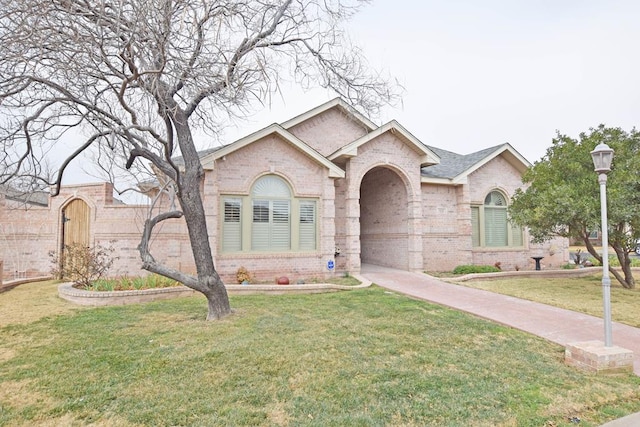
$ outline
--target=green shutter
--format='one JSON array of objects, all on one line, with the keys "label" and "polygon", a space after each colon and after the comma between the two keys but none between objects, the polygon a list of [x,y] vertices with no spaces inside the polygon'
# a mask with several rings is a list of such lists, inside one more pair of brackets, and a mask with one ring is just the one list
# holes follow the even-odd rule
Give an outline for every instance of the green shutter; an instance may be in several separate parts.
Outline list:
[{"label": "green shutter", "polygon": [[222,248],[222,252],[233,252],[242,250],[241,215],[241,199],[231,198],[225,198],[224,200]]},{"label": "green shutter", "polygon": [[476,206],[477,207],[471,207],[471,211],[472,233],[472,247],[480,247],[480,231],[479,212],[480,208]]},{"label": "green shutter", "polygon": [[316,250],[316,203],[312,201],[301,201],[300,206],[299,240],[299,250]]},{"label": "green shutter", "polygon": [[508,246],[507,221],[507,210],[504,208],[491,208],[486,205],[484,210],[485,220],[485,245],[493,247],[503,247]]},{"label": "green shutter", "polygon": [[512,224],[512,246],[520,247],[524,246],[523,239],[523,232],[522,228],[516,225]]}]

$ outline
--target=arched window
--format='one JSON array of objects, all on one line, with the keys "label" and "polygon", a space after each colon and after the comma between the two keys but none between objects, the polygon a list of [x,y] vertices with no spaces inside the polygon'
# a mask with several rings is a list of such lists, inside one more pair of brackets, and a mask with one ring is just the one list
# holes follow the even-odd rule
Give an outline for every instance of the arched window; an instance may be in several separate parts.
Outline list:
[{"label": "arched window", "polygon": [[222,241],[221,246],[223,252],[264,252],[309,251],[316,250],[317,233],[316,200],[293,197],[290,187],[284,179],[275,175],[265,175],[255,182],[248,197],[222,196]]},{"label": "arched window", "polygon": [[483,205],[479,206],[472,206],[472,236],[473,246],[480,247],[484,246],[489,247],[519,247],[523,246],[522,229],[513,225],[508,221],[507,208],[507,197],[501,192],[497,190],[492,190],[485,198]]},{"label": "arched window", "polygon": [[291,232],[290,228],[291,194],[289,187],[280,177],[269,175],[259,179],[254,185],[252,192],[252,218],[251,249],[255,251],[266,251],[270,250],[277,251],[289,250],[291,246],[290,241]]}]

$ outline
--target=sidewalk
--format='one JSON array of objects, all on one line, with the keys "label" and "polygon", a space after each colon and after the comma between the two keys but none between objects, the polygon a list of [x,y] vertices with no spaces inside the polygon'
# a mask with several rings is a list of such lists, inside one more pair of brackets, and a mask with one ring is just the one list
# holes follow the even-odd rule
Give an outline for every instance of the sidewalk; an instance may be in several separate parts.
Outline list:
[{"label": "sidewalk", "polygon": [[[453,308],[539,336],[563,346],[569,343],[593,340],[604,341],[604,324],[602,319],[576,312],[486,291],[447,283],[425,274],[415,273],[371,265],[363,264],[360,275],[381,287],[417,298]],[[613,345],[634,351],[634,373],[640,376],[640,329],[614,322],[612,329]],[[604,424],[607,427],[640,426],[640,413]]]}]

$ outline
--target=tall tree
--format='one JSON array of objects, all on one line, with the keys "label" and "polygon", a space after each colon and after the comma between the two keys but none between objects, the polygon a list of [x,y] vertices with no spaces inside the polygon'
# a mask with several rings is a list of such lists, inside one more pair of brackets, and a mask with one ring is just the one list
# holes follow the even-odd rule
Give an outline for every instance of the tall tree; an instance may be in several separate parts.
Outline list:
[{"label": "tall tree", "polygon": [[[0,170],[0,184],[15,179],[37,177],[41,183],[54,185],[56,195],[68,164],[88,149],[97,148],[104,159],[123,159],[127,169],[148,161],[174,189],[180,207],[148,218],[139,247],[144,269],[175,279],[207,296],[209,319],[217,319],[231,312],[227,293],[213,263],[200,188],[204,174],[194,139],[194,130],[214,130],[228,114],[239,116],[256,101],[263,102],[285,80],[294,80],[305,87],[327,87],[352,103],[370,112],[394,98],[393,86],[368,68],[359,50],[351,46],[341,25],[366,2],[355,0],[183,0],[0,0]],[[167,219],[184,217],[197,270],[197,278],[161,264],[150,255],[149,240],[155,225]],[[53,149],[64,134],[77,129],[84,136],[51,180],[43,175],[45,154]],[[173,162],[176,155],[183,156],[181,166]]]},{"label": "tall tree", "polygon": [[575,239],[584,243],[589,253],[602,264],[602,256],[594,247],[589,237],[592,232],[599,229],[601,221],[600,212],[599,184],[590,153],[599,143],[606,143],[615,151],[612,169],[608,176],[607,191],[609,244],[614,250],[622,268],[622,274],[616,269],[610,267],[611,274],[626,288],[633,288],[635,284],[631,269],[630,253],[635,250],[637,240],[640,236],[640,133],[634,129],[629,132],[601,125],[587,133],[581,133],[578,140],[558,133],[544,157],[533,165],[523,176],[523,182],[528,185],[525,190],[518,190],[514,195],[509,211],[512,221],[529,228],[534,241],[543,241],[557,235]]}]

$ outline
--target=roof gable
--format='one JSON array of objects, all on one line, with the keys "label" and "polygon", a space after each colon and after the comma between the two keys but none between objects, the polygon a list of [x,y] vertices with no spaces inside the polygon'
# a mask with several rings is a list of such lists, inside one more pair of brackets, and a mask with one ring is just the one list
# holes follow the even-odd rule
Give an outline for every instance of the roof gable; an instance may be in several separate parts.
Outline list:
[{"label": "roof gable", "polygon": [[503,144],[465,155],[458,154],[434,147],[430,147],[441,159],[440,164],[424,167],[422,169],[422,182],[429,183],[436,183],[457,185],[465,183],[469,175],[496,157],[501,156],[522,174],[532,165],[509,144]]},{"label": "roof gable", "polygon": [[204,168],[213,169],[216,160],[236,151],[265,137],[275,134],[279,136],[286,142],[293,146],[320,164],[329,169],[329,176],[333,178],[345,178],[345,173],[342,169],[319,153],[304,142],[278,124],[273,124],[256,132],[227,145],[201,153],[201,161]]},{"label": "roof gable", "polygon": [[379,127],[358,139],[350,143],[328,156],[329,159],[333,161],[339,159],[347,158],[357,156],[357,152],[359,147],[387,132],[391,132],[406,144],[410,146],[421,155],[421,166],[438,164],[440,160],[439,156],[432,150],[420,141],[396,121],[392,120],[386,124]]},{"label": "roof gable", "polygon": [[357,111],[357,110],[340,98],[335,98],[327,102],[293,118],[281,124],[284,129],[289,129],[302,123],[333,108],[337,108],[367,129],[369,131],[376,129],[378,126],[369,119]]}]

